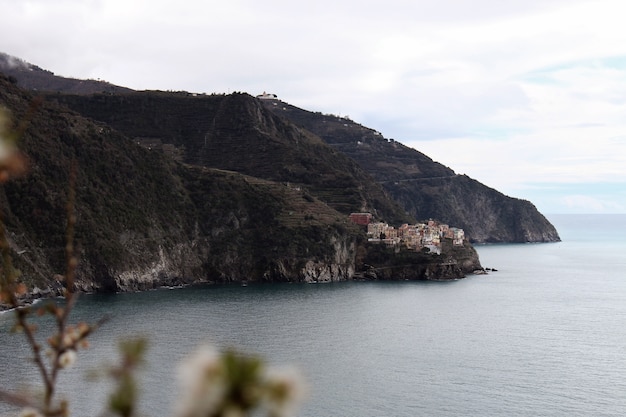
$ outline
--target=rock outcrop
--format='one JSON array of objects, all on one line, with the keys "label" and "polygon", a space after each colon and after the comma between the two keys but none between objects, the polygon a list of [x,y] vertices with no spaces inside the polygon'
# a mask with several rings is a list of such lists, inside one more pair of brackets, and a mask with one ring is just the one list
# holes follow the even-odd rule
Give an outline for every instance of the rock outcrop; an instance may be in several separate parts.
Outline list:
[{"label": "rock outcrop", "polygon": [[361,271],[357,277],[368,280],[451,280],[463,278],[477,270],[483,270],[477,253],[473,246],[466,240],[462,246],[453,246],[449,239],[443,242],[443,254],[432,254],[426,249],[420,253],[399,248],[389,248],[379,244],[369,244],[364,257],[360,258],[357,268]]}]

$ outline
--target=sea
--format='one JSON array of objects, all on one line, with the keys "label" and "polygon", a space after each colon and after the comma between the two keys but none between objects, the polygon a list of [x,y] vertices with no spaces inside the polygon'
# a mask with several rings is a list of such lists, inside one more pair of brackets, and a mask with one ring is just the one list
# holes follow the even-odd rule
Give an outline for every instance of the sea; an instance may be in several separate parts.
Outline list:
[{"label": "sea", "polygon": [[[497,270],[449,282],[348,282],[325,284],[289,284],[212,286],[157,290],[143,293],[81,296],[73,313],[73,321],[94,322],[105,316],[110,319],[90,338],[91,347],[79,352],[77,364],[61,374],[62,395],[69,400],[73,417],[102,416],[110,386],[102,371],[116,362],[119,341],[141,335],[150,341],[146,361],[139,376],[141,383],[139,416],[170,417],[179,392],[176,379],[178,363],[199,346],[207,345],[259,355],[271,366],[298,367],[307,383],[307,397],[297,415],[304,417],[463,416],[626,416],[626,215],[547,215],[563,238],[559,243],[477,245],[482,265]],[[13,315],[0,314],[0,389],[36,389],[38,379],[22,334],[11,334]],[[41,320],[39,334],[50,330],[50,323]],[[0,412],[7,415],[16,410],[4,407]]]}]

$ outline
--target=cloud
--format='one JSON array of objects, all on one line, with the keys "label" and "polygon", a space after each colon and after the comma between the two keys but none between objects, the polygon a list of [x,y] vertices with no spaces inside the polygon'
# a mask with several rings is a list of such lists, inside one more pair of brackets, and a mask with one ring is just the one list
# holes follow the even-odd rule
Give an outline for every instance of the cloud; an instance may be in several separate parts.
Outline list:
[{"label": "cloud", "polygon": [[[512,195],[530,199],[538,197],[547,202],[544,195],[532,194],[535,184],[548,181],[562,184],[554,189],[549,205],[569,209],[573,200],[558,199],[556,193],[565,198],[567,185],[626,182],[624,167],[626,128],[626,33],[623,29],[622,2],[617,0],[512,0],[504,2],[451,0],[431,1],[391,0],[387,2],[340,0],[297,3],[285,0],[186,1],[160,0],[130,2],[123,0],[20,0],[0,0],[0,8],[7,17],[0,28],[3,51],[64,76],[102,79],[132,88],[213,92],[247,91],[253,95],[268,90],[289,103],[312,110],[343,115],[414,147],[458,171]],[[609,194],[603,202],[605,209],[611,198]],[[591,195],[582,189],[576,195]]]}]

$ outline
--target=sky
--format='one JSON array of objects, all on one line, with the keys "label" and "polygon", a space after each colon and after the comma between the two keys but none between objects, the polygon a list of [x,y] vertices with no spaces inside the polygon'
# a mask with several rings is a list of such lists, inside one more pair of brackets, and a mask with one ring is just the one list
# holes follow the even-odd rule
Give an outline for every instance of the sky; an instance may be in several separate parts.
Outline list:
[{"label": "sky", "polygon": [[266,91],[291,104],[313,111],[345,116],[420,151],[460,173],[465,174],[510,196],[532,201],[542,213],[626,213],[626,4],[621,0],[390,0],[382,1],[360,0],[220,0],[0,0],[0,50],[62,76],[98,79],[136,89],[181,90],[202,93],[226,93],[241,91],[256,95]]}]

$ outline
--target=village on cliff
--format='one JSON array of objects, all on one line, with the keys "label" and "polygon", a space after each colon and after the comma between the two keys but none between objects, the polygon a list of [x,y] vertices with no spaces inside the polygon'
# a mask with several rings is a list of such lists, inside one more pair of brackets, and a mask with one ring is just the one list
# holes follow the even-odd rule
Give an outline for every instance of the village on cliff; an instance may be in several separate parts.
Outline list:
[{"label": "village on cliff", "polygon": [[443,224],[431,219],[426,223],[420,223],[412,225],[404,224],[397,228],[382,222],[373,222],[373,217],[371,213],[352,213],[349,217],[350,221],[367,229],[368,242],[385,244],[388,246],[404,246],[410,250],[420,251],[424,248],[429,249],[431,253],[441,254],[442,239],[451,239],[454,246],[462,246],[465,238],[463,229],[458,228]]}]

